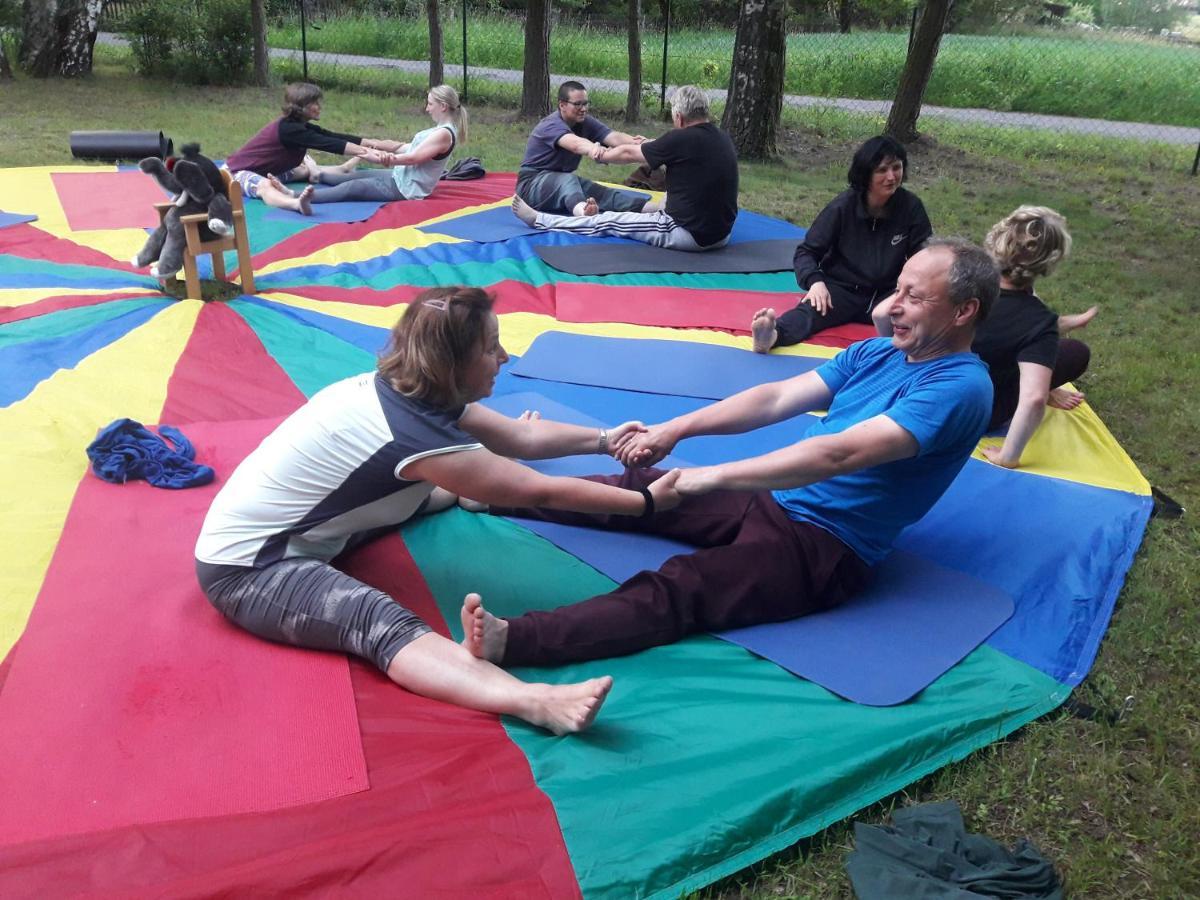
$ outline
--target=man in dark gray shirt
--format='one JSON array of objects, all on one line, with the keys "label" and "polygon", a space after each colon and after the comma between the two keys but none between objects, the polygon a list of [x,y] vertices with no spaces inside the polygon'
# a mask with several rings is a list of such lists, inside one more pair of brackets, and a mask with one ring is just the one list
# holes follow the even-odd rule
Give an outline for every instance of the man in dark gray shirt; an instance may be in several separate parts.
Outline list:
[{"label": "man in dark gray shirt", "polygon": [[558,110],[540,121],[534,128],[529,138],[525,155],[519,170],[516,195],[536,210],[575,215],[591,215],[603,210],[640,211],[646,202],[645,196],[604,187],[577,175],[576,171],[583,156],[597,158],[604,148],[640,143],[644,138],[615,131],[588,113],[590,105],[586,88],[578,81],[566,81],[558,89]]}]

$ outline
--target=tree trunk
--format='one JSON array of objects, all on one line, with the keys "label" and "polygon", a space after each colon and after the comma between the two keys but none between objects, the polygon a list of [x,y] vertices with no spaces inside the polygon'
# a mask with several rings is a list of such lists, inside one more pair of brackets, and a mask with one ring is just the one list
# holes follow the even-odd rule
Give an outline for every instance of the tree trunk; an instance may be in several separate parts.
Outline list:
[{"label": "tree trunk", "polygon": [[852,0],[839,0],[838,9],[838,17],[839,31],[844,34],[851,33],[851,16],[853,7]]},{"label": "tree trunk", "polygon": [[521,105],[521,116],[538,119],[548,114],[550,109],[549,48],[551,25],[550,12],[551,0],[529,0],[526,9],[523,82]]},{"label": "tree trunk", "polygon": [[886,132],[902,142],[914,141],[918,136],[916,125],[921,109],[924,94],[936,59],[949,11],[951,0],[927,0],[919,18],[886,126]]},{"label": "tree trunk", "polygon": [[427,11],[430,49],[429,56],[429,84],[430,88],[443,84],[445,80],[444,75],[444,56],[443,39],[438,0],[427,0]]},{"label": "tree trunk", "polygon": [[729,88],[721,125],[730,135],[741,158],[754,159],[768,158],[776,153],[776,136],[781,118],[786,48],[785,17],[785,0],[741,0],[739,10]]},{"label": "tree trunk", "polygon": [[253,54],[254,84],[264,87],[269,85],[270,72],[267,42],[267,33],[264,0],[251,0],[251,24],[253,47]]},{"label": "tree trunk", "polygon": [[3,32],[0,30],[0,81],[9,81],[13,80],[13,73],[4,47]]},{"label": "tree trunk", "polygon": [[28,72],[36,77],[47,77],[53,75],[72,77],[89,74],[92,69],[94,44],[103,1],[97,0],[25,0],[23,11],[23,37],[18,60]]},{"label": "tree trunk", "polygon": [[641,52],[641,0],[627,0],[628,60],[628,88],[625,115],[626,122],[635,123],[641,119],[641,90],[643,78]]}]

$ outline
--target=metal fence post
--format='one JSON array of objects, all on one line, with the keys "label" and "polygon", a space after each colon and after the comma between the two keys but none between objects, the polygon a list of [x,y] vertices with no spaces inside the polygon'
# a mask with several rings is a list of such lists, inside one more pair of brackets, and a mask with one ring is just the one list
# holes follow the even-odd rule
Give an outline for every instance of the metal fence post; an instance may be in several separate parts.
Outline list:
[{"label": "metal fence post", "polygon": [[1197,150],[1191,171],[1192,176],[1196,176],[1198,171],[1200,168],[1200,143],[1198,143]]},{"label": "metal fence post", "polygon": [[660,102],[660,114],[665,108],[665,102],[667,86],[668,60],[669,34],[670,30],[671,8],[670,0],[667,0],[664,27],[664,35],[662,68]]},{"label": "metal fence post", "polygon": [[300,0],[300,16],[303,74],[303,80],[307,83],[309,79],[308,72],[308,67],[306,37],[306,16],[305,12],[306,0]]},{"label": "metal fence post", "polygon": [[462,81],[463,85],[462,96],[463,102],[466,102],[468,98],[468,53],[467,0],[463,0],[462,5]]}]

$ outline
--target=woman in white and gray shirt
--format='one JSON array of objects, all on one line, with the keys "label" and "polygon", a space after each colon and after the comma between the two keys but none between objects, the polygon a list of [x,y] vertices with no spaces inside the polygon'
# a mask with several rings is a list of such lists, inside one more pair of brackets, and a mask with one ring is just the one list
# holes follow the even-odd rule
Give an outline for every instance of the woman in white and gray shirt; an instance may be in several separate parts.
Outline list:
[{"label": "woman in white and gray shirt", "polygon": [[[591,724],[612,683],[608,676],[570,685],[526,684],[439,635],[396,599],[335,569],[329,562],[339,553],[390,530],[425,509],[436,487],[486,503],[644,516],[677,503],[670,476],[641,492],[574,478],[545,476],[514,461],[607,451],[641,424],[629,421],[608,431],[526,417],[511,419],[474,402],[490,394],[501,366],[507,361],[490,295],[476,288],[433,288],[416,298],[396,326],[377,371],[343,380],[320,391],[265,439],[232,474],[209,510],[196,548],[197,574],[210,601],[229,619],[261,637],[300,646],[353,653],[371,661],[399,685],[420,694],[480,710],[514,715],[560,734],[581,730]],[[464,615],[464,630],[482,629],[480,611]]]}]

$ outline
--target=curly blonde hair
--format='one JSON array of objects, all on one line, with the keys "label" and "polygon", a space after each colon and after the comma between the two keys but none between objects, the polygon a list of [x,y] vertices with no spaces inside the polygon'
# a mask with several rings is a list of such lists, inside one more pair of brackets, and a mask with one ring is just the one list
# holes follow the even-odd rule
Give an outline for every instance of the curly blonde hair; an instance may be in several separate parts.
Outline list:
[{"label": "curly blonde hair", "polygon": [[1035,278],[1050,274],[1059,263],[1069,255],[1072,243],[1065,217],[1056,211],[1046,207],[1022,205],[991,228],[985,240],[985,247],[997,264],[1003,277],[1020,289],[1030,287]]}]

